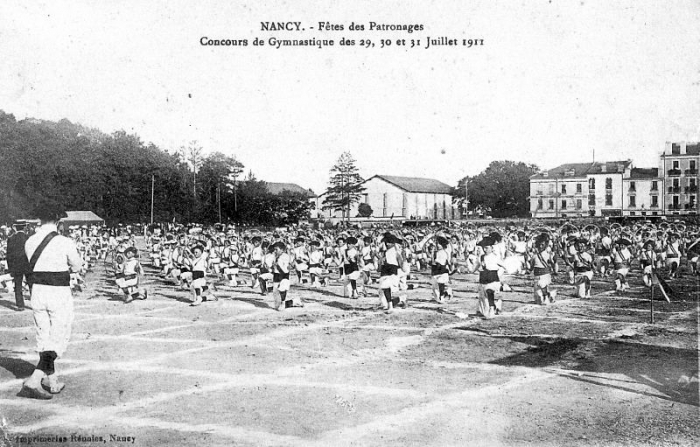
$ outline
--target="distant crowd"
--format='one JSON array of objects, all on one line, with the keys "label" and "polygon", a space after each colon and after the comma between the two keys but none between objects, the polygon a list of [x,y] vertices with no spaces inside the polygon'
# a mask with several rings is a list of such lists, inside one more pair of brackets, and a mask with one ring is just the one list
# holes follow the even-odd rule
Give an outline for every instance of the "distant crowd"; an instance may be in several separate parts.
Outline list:
[{"label": "distant crowd", "polygon": [[[657,225],[648,222],[629,225],[614,224],[607,226],[565,224],[561,226],[513,226],[503,227],[458,223],[447,225],[410,228],[376,225],[370,228],[322,229],[292,227],[266,231],[240,228],[232,225],[180,225],[176,224],[101,226],[76,226],[66,229],[66,235],[74,240],[83,261],[82,269],[71,274],[71,288],[79,290],[84,286],[85,275],[100,262],[106,263],[125,302],[148,298],[148,292],[143,286],[143,275],[155,274],[191,292],[191,306],[225,297],[235,298],[237,289],[248,288],[273,297],[273,307],[278,310],[305,305],[294,288],[299,286],[320,289],[332,282],[342,284],[345,296],[355,299],[366,296],[376,285],[378,305],[387,312],[407,306],[418,275],[429,276],[435,302],[446,303],[453,297],[452,283],[455,277],[478,282],[477,311],[483,318],[492,318],[502,312],[501,295],[511,290],[508,284],[510,275],[531,275],[535,302],[544,305],[557,301],[557,288],[572,285],[578,298],[591,297],[593,278],[609,279],[617,294],[624,294],[629,287],[628,274],[631,269],[639,269],[645,287],[657,287],[664,298],[671,299],[673,281],[681,274],[697,275],[700,236],[697,226],[665,223]],[[5,260],[5,242],[18,228],[2,228],[0,251],[3,264],[2,287],[12,282]],[[558,287],[552,280],[558,276],[565,278]],[[137,236],[145,239],[137,245]]]}]

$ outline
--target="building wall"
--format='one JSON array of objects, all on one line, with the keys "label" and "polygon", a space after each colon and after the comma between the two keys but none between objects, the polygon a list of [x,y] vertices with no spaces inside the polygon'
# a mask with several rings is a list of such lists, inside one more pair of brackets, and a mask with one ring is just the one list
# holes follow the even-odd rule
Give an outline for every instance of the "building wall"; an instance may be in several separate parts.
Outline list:
[{"label": "building wall", "polygon": [[667,143],[666,151],[661,158],[660,167],[663,173],[665,186],[665,211],[667,215],[685,215],[698,212],[698,184],[700,179],[698,175],[698,171],[700,166],[700,155],[688,155],[685,150],[686,143],[677,143],[680,147],[679,153],[674,154],[671,148],[671,143]]},{"label": "building wall", "polygon": [[[533,217],[571,217],[586,216],[588,213],[587,200],[587,180],[582,177],[566,177],[560,178],[554,178],[532,179],[530,182],[530,212]],[[578,185],[581,189],[576,189]]]},{"label": "building wall", "polygon": [[[623,207],[623,199],[624,195],[623,186],[623,173],[602,173],[600,174],[592,174],[587,176],[588,182],[588,201],[589,215],[599,216],[614,215],[621,215],[621,211]],[[594,180],[594,188],[591,188],[592,184],[591,180]],[[610,188],[608,188],[608,180],[610,180]]]},{"label": "building wall", "polygon": [[[360,203],[367,203],[373,210],[372,217],[390,217],[410,219],[452,219],[452,197],[448,194],[420,193],[410,193],[380,178],[376,177],[370,179],[363,184],[365,190],[359,202],[351,206],[350,217],[358,216],[358,208]],[[318,210],[318,215],[327,218],[342,218],[342,213],[338,211],[322,210],[324,195],[317,199],[316,205]]]},{"label": "building wall", "polygon": [[[623,215],[628,216],[652,216],[663,215],[664,211],[664,195],[663,178],[624,179],[623,184],[624,198]],[[655,207],[652,197],[656,197],[657,201]],[[653,188],[656,181],[656,189]],[[631,188],[632,184],[634,184],[634,188]],[[634,197],[633,201],[630,199]]]}]

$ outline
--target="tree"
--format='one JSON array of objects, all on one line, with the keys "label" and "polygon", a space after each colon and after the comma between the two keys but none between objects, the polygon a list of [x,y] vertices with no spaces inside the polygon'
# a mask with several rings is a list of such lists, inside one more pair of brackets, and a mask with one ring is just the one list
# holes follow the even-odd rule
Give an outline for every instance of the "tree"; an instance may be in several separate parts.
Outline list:
[{"label": "tree", "polygon": [[373,212],[373,210],[369,204],[365,203],[361,203],[358,207],[358,215],[365,218],[371,216]]},{"label": "tree", "polygon": [[202,164],[203,160],[202,154],[203,148],[198,145],[196,141],[191,141],[187,147],[182,146],[180,150],[182,158],[189,164],[192,170],[193,182],[193,197],[197,198],[197,183],[196,179],[198,171]]},{"label": "tree", "polygon": [[486,169],[476,176],[462,178],[456,187],[453,195],[458,203],[463,203],[465,196],[465,181],[467,183],[469,209],[474,209],[478,207],[491,210],[493,217],[510,217],[514,216],[525,217],[529,216],[529,177],[540,171],[536,165],[510,161],[494,161]]},{"label": "tree", "polygon": [[355,160],[349,152],[344,152],[330,171],[331,175],[329,182],[330,186],[326,191],[326,197],[323,202],[323,209],[331,209],[335,211],[342,211],[344,218],[349,216],[351,204],[359,202],[365,188],[362,186],[363,180],[358,171]]},{"label": "tree", "polygon": [[226,155],[220,152],[215,152],[203,158],[199,172],[200,196],[200,200],[202,211],[202,220],[208,222],[214,220],[212,216],[217,216],[216,220],[220,222],[225,220],[231,216],[228,204],[233,198],[235,203],[234,190],[234,186],[235,178],[242,172],[243,166],[235,157]]}]

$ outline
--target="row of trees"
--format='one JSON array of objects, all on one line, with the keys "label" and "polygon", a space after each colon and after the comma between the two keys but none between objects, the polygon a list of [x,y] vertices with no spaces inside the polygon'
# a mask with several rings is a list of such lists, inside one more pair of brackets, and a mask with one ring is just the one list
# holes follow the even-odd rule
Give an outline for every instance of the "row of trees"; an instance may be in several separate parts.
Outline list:
[{"label": "row of trees", "polygon": [[[0,222],[32,216],[36,204],[55,201],[67,209],[94,211],[109,223],[149,221],[152,214],[155,221],[237,222],[253,225],[284,225],[309,218],[311,206],[305,194],[288,191],[275,195],[270,193],[265,183],[256,179],[251,171],[243,178],[244,166],[236,157],[217,152],[205,154],[202,147],[194,141],[172,152],[165,151],[152,144],[145,144],[136,136],[120,131],[111,135],[64,120],[57,122],[29,119],[18,121],[11,115],[0,111]],[[453,192],[454,200],[462,206],[468,193],[469,209],[484,209],[495,217],[528,216],[529,176],[539,171],[536,166],[506,161],[495,161],[478,176],[462,178]],[[323,204],[323,208],[341,211],[344,217],[350,217],[351,205],[359,201],[365,189],[352,154],[345,151],[331,169],[329,184]],[[373,211],[366,206],[360,209],[360,215],[369,216]]]},{"label": "row of trees", "polygon": [[303,194],[288,192],[278,195],[271,195],[264,182],[257,180],[251,171],[243,179],[244,165],[234,157],[218,152],[208,154],[195,142],[170,153],[151,144],[145,144],[136,136],[120,131],[110,135],[63,120],[57,122],[29,119],[18,121],[11,115],[0,111],[0,221],[5,222],[32,216],[36,204],[52,201],[67,209],[93,211],[110,223],[149,221],[153,212],[154,221],[237,222],[251,224],[282,225],[309,217],[310,204]]}]

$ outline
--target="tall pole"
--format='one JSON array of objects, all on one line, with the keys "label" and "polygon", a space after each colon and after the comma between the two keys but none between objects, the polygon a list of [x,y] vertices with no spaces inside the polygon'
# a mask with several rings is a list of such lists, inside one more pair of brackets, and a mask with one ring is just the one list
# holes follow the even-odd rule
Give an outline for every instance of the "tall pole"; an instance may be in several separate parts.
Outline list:
[{"label": "tall pole", "polygon": [[152,175],[152,183],[151,202],[151,218],[150,220],[151,226],[154,222],[154,175]]},{"label": "tall pole", "polygon": [[221,213],[221,207],[220,186],[220,182],[217,182],[217,192],[218,212],[218,222],[220,223],[222,222]]},{"label": "tall pole", "polygon": [[468,197],[468,178],[466,178],[465,181],[465,219],[468,218],[468,206],[469,202]]}]

